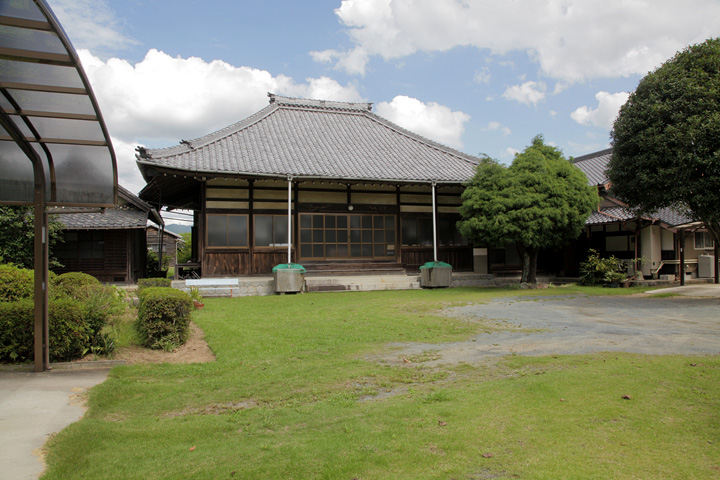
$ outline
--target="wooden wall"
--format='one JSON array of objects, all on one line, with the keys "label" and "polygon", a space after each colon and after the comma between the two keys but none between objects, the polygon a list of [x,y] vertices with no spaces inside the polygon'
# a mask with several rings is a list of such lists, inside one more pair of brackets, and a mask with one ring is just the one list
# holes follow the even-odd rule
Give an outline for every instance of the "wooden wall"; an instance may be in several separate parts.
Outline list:
[{"label": "wooden wall", "polygon": [[[102,282],[115,283],[133,283],[144,274],[146,253],[145,242],[145,233],[143,229],[130,229],[118,230],[94,230],[74,231],[78,236],[77,244],[70,242],[62,245],[61,250],[65,254],[58,257],[63,266],[52,270],[59,275],[68,272],[82,272],[92,275]],[[102,256],[95,258],[84,257],[80,252],[87,249],[85,242],[102,242]]]},{"label": "wooden wall", "polygon": [[[197,240],[197,255],[201,259],[203,276],[225,276],[255,274],[269,274],[273,266],[287,262],[287,247],[254,247],[253,215],[286,215],[288,206],[288,185],[286,180],[227,178],[207,179],[202,188],[203,210],[196,215]],[[409,270],[415,270],[424,263],[432,260],[433,252],[432,246],[401,246],[402,217],[432,218],[432,189],[430,185],[399,185],[375,183],[346,183],[322,181],[301,181],[292,184],[293,245],[298,245],[299,213],[371,214],[396,215],[396,262],[405,264]],[[244,247],[209,247],[206,227],[208,214],[248,215],[248,245]],[[436,210],[439,217],[457,218],[463,186],[438,186],[436,192]],[[448,262],[457,270],[472,270],[472,248],[468,246],[439,248],[439,260]],[[297,251],[294,247],[292,260],[297,262]]]}]

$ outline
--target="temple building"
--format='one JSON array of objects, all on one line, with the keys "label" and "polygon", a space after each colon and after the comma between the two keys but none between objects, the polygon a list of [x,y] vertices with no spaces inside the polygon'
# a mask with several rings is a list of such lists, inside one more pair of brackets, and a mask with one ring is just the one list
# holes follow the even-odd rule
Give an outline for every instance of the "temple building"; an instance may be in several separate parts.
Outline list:
[{"label": "temple building", "polygon": [[138,148],[137,163],[147,183],[139,197],[158,208],[194,210],[193,259],[203,277],[234,276],[270,273],[274,265],[293,262],[302,264],[308,271],[343,272],[415,271],[426,262],[436,260],[450,263],[455,271],[473,271],[473,248],[455,229],[464,184],[474,175],[479,159],[422,137],[372,113],[371,103],[354,103],[290,98],[269,94],[269,105],[246,119],[211,134],[164,149]]}]

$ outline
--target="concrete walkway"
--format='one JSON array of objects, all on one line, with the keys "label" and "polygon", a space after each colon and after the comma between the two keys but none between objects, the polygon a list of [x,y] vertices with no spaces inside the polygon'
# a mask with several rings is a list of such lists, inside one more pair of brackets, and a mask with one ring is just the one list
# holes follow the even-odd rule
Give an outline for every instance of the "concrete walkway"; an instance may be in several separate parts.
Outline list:
[{"label": "concrete walkway", "polygon": [[651,295],[663,293],[672,293],[685,296],[700,297],[709,297],[720,298],[720,284],[697,284],[693,285],[689,285],[652,290],[644,293]]},{"label": "concrete walkway", "polygon": [[44,471],[44,463],[39,451],[51,434],[56,433],[81,418],[85,411],[83,404],[84,394],[88,389],[104,381],[107,377],[109,369],[83,369],[79,370],[56,370],[40,373],[13,371],[0,371],[0,478],[19,480],[36,480]]}]

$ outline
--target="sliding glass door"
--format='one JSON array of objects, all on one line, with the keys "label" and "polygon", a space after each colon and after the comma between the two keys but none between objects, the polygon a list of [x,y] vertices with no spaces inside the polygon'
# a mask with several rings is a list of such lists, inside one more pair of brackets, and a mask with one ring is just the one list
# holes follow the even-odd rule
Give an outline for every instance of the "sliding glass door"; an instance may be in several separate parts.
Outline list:
[{"label": "sliding glass door", "polygon": [[386,259],[395,257],[395,246],[396,240],[395,215],[353,214],[300,214],[300,258],[318,260],[327,259]]}]

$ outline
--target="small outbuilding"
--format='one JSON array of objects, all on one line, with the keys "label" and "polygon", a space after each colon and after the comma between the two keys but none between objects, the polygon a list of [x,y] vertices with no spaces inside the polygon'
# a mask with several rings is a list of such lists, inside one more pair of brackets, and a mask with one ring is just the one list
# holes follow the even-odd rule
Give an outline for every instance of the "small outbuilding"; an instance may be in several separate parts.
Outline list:
[{"label": "small outbuilding", "polygon": [[51,210],[50,215],[55,214],[64,227],[63,232],[63,241],[56,246],[54,252],[62,266],[53,270],[57,273],[80,272],[90,274],[102,282],[115,283],[136,283],[138,279],[145,277],[147,252],[146,230],[149,220],[159,225],[163,225],[163,220],[158,211],[123,187],[118,185],[118,205],[113,208],[97,209],[59,208]]}]

